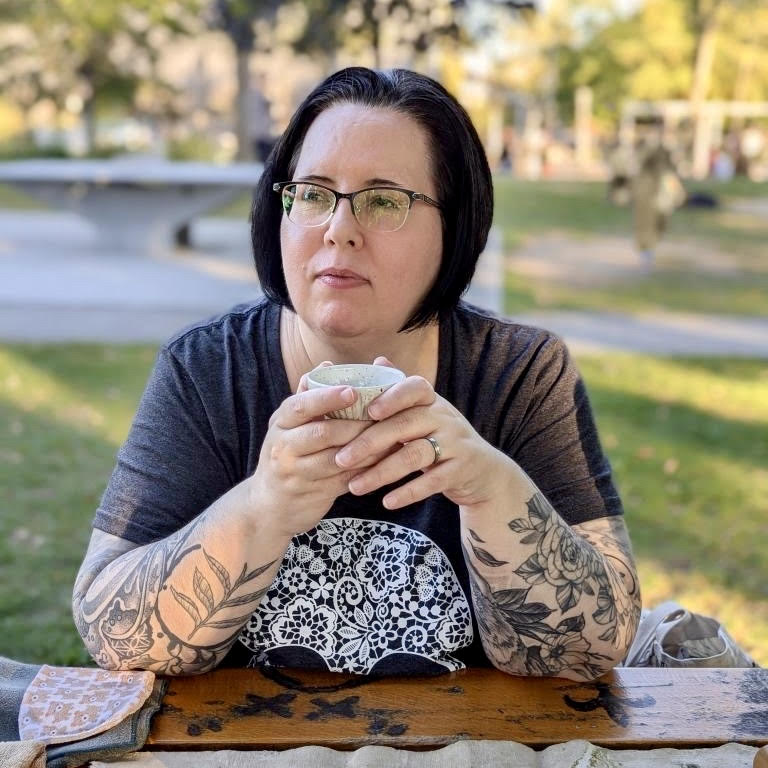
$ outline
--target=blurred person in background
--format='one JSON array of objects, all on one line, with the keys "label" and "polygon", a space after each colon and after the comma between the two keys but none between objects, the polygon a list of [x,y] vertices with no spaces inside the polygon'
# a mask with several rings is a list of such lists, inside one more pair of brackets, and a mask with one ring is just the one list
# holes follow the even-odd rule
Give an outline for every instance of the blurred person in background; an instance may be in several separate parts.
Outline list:
[{"label": "blurred person in background", "polygon": [[634,223],[634,233],[636,248],[644,264],[649,267],[653,265],[655,257],[655,251],[661,236],[666,229],[668,218],[685,200],[685,190],[678,176],[669,151],[659,142],[642,145],[639,151],[638,169],[632,181],[631,188]]}]

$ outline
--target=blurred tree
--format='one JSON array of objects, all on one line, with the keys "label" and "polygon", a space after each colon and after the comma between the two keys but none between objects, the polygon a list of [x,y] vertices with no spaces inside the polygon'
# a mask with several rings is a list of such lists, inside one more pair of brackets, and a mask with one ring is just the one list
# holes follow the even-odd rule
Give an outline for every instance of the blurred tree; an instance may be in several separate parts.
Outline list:
[{"label": "blurred tree", "polygon": [[[333,57],[334,52],[349,48],[355,54],[369,54],[369,65],[378,68],[396,63],[403,66],[412,65],[414,59],[441,42],[446,41],[470,44],[475,37],[466,17],[481,6],[490,7],[508,13],[534,8],[533,0],[305,0],[302,4],[307,10],[306,24],[294,43],[296,51]],[[485,30],[477,30],[480,35]]]},{"label": "blurred tree", "polygon": [[250,158],[253,144],[249,129],[249,113],[255,86],[249,73],[249,59],[254,50],[268,53],[273,46],[288,45],[298,54],[304,54],[325,62],[324,70],[331,69],[343,51],[358,61],[377,67],[392,64],[394,59],[401,65],[411,64],[413,58],[426,51],[439,40],[467,40],[461,17],[474,5],[485,4],[509,11],[533,7],[531,0],[296,0],[286,3],[279,0],[213,0],[211,17],[213,26],[227,32],[236,52],[238,64],[237,133],[240,159]]},{"label": "blurred tree", "polygon": [[[256,87],[251,80],[249,62],[257,43],[255,25],[257,21],[272,23],[281,4],[280,0],[214,0],[211,10],[212,25],[226,33],[233,45],[237,62],[236,133],[238,144],[237,159],[243,161],[251,160],[254,154],[253,139],[249,125],[251,118],[251,105]],[[262,108],[266,109],[267,105],[260,93]]]},{"label": "blurred tree", "polygon": [[595,96],[596,112],[607,121],[616,123],[624,99],[690,99],[694,104],[708,98],[768,98],[768,11],[763,0],[648,0],[635,14],[622,18],[614,18],[581,44],[561,46],[558,52],[559,83],[558,98],[562,111],[571,114],[575,89],[580,85],[592,86]]},{"label": "blurred tree", "polygon": [[171,88],[156,76],[155,66],[162,47],[174,36],[190,34],[195,28],[194,21],[200,10],[200,0],[48,0],[0,0],[0,17],[6,22],[0,42],[0,86],[11,99],[27,110],[43,99],[51,99],[59,110],[80,111],[85,121],[88,151],[94,147],[97,107],[113,103],[131,106],[142,83],[152,82],[157,97]]}]

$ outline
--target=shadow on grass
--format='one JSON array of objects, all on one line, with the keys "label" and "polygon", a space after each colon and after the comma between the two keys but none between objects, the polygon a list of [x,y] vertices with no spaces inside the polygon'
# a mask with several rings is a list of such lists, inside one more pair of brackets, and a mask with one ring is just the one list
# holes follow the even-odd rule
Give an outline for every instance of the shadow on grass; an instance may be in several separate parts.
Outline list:
[{"label": "shadow on grass", "polygon": [[[629,207],[621,208],[612,205],[606,198],[606,184],[602,182],[569,182],[527,181],[500,176],[495,178],[495,201],[494,222],[503,232],[505,249],[512,250],[518,248],[528,237],[554,230],[567,232],[577,236],[624,235],[630,239],[633,233],[632,212]],[[691,238],[703,242],[715,243],[720,248],[737,254],[740,246],[755,254],[764,253],[768,224],[760,223],[757,217],[734,218],[725,207],[715,210],[684,208],[671,215],[665,238]],[[749,194],[760,195],[759,189],[766,190],[768,185],[724,185],[718,192],[724,205],[728,205],[728,197],[734,194],[741,196],[749,189]]]}]

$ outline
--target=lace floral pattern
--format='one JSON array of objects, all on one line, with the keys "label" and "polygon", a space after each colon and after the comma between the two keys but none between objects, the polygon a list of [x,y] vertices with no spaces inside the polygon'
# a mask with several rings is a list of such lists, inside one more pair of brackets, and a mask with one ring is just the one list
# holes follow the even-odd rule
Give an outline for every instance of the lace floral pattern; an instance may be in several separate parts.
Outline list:
[{"label": "lace floral pattern", "polygon": [[309,532],[293,538],[273,584],[240,635],[240,641],[258,655],[275,648],[290,646],[311,649],[322,657],[330,671],[368,674],[377,662],[394,653],[416,654],[453,670],[464,667],[451,653],[472,643],[473,636],[470,607],[451,564],[440,549],[422,533],[395,524],[349,518],[325,519]]}]

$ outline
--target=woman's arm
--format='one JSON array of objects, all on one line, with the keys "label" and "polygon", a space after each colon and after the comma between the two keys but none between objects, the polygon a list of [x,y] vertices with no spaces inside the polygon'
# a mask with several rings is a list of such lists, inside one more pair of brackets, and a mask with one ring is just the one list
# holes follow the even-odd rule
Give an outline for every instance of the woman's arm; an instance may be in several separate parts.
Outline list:
[{"label": "woman's arm", "polygon": [[110,669],[146,669],[169,675],[205,673],[219,663],[271,584],[289,540],[258,524],[248,512],[248,489],[245,481],[228,492],[195,520],[165,539],[141,546],[95,529],[73,590],[73,613],[76,626],[91,656],[100,666]]},{"label": "woman's arm", "polygon": [[338,449],[365,430],[366,422],[323,420],[323,414],[350,405],[355,395],[350,389],[342,387],[304,391],[286,399],[273,415],[254,474],[229,490],[187,525],[166,538],[141,546],[95,529],[73,591],[73,615],[87,649],[99,665],[111,669],[147,669],[170,675],[205,673],[220,662],[270,586],[292,536],[311,528],[323,517],[337,496],[344,492],[352,473],[338,468],[333,460]]},{"label": "woman's arm", "polygon": [[640,593],[627,530],[622,516],[603,517],[571,527],[565,523],[526,475],[516,467],[509,467],[509,494],[496,497],[501,501],[473,508],[461,507],[461,534],[481,640],[489,660],[500,670],[516,675],[553,675],[579,680],[596,678],[621,662],[634,637],[641,610]]},{"label": "woman's arm", "polygon": [[[336,455],[339,465],[352,470],[366,457],[396,447],[373,467],[359,471],[350,484],[351,493],[364,494],[421,470],[422,474],[387,493],[382,502],[388,509],[399,509],[440,492],[460,507],[460,532],[470,576],[481,637],[490,661],[507,673],[525,675],[555,675],[577,679],[592,679],[618,664],[633,639],[640,613],[640,595],[623,518],[612,516],[571,527],[563,520],[520,466],[511,457],[484,441],[456,408],[438,395],[424,379],[413,377],[383,393],[368,410],[372,417],[380,420]],[[436,438],[441,448],[440,461],[434,465],[435,451],[425,436]],[[553,436],[558,445],[573,439],[568,435]]]}]

